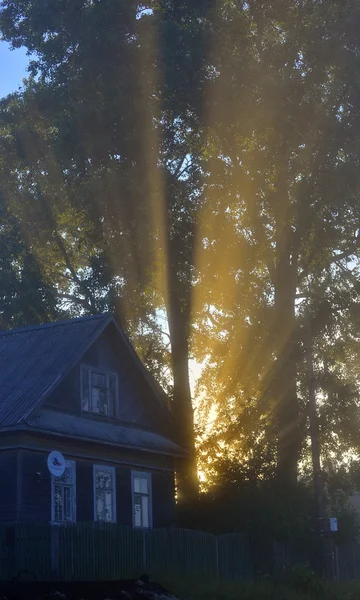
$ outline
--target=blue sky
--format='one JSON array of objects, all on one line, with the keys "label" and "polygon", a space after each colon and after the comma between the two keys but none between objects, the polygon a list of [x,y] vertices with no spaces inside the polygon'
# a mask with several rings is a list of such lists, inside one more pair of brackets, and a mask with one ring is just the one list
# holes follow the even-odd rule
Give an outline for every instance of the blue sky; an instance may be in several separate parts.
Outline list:
[{"label": "blue sky", "polygon": [[27,76],[26,68],[30,58],[26,56],[26,49],[22,48],[11,51],[8,42],[0,41],[0,98],[18,89],[18,87],[22,85],[22,79]]}]

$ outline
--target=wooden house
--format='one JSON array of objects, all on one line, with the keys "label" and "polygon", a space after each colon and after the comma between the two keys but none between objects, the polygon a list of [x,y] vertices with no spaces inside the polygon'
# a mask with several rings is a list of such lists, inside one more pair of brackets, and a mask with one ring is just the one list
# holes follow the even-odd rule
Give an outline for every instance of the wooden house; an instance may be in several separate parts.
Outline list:
[{"label": "wooden house", "polygon": [[[139,528],[166,527],[174,524],[175,488],[174,478],[177,462],[184,458],[185,452],[176,441],[174,426],[164,393],[148,373],[122,330],[111,315],[97,315],[0,333],[0,522],[23,522],[60,524],[87,521],[115,522]],[[66,462],[66,468],[61,478],[51,475],[47,466],[48,453],[55,450],[61,452]]]}]

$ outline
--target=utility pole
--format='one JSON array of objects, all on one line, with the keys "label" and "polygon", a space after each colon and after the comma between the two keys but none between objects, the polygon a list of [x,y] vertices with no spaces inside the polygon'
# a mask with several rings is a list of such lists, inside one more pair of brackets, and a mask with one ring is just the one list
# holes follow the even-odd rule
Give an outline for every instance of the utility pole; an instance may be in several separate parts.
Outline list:
[{"label": "utility pole", "polygon": [[313,360],[313,342],[309,317],[306,324],[306,359],[308,383],[310,432],[311,442],[311,448],[313,471],[313,477],[316,508],[316,535],[317,539],[316,556],[317,568],[321,576],[326,576],[326,552],[324,534],[325,514],[323,481],[320,456],[320,436],[316,400],[316,385]]}]

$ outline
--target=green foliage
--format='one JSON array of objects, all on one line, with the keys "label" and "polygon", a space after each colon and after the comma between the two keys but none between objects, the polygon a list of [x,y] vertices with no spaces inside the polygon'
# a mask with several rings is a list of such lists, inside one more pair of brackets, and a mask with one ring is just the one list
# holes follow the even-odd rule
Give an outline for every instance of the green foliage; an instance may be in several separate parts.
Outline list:
[{"label": "green foliage", "polygon": [[313,595],[314,596],[324,596],[326,588],[324,581],[320,579],[318,575],[308,567],[299,565],[301,566],[296,566],[291,569],[286,579],[289,586],[299,592]]},{"label": "green foliage", "polygon": [[305,569],[300,569],[301,573],[297,580],[312,582],[311,589],[294,589],[294,585],[275,585],[269,582],[259,583],[236,582],[211,580],[203,581],[198,578],[177,580],[171,579],[167,576],[158,577],[154,578],[162,583],[165,587],[182,597],[191,600],[304,600],[316,600],[320,598],[324,600],[358,600],[360,589],[358,582],[348,584],[342,583],[334,583],[326,584],[317,581],[315,576]]},{"label": "green foliage", "polygon": [[[211,125],[213,156],[209,178],[215,216],[212,220],[201,283],[211,288],[206,294],[207,312],[203,313],[200,330],[208,336],[208,342],[194,340],[206,363],[199,389],[205,420],[211,405],[216,405],[218,446],[214,452],[208,447],[209,461],[203,463],[206,474],[210,476],[219,446],[229,447],[231,433],[234,452],[246,466],[255,440],[263,440],[266,455],[270,437],[278,440],[277,456],[283,455],[287,469],[308,454],[307,375],[304,366],[303,326],[310,312],[314,329],[318,386],[322,396],[320,411],[322,443],[326,459],[333,462],[347,450],[357,451],[359,447],[358,407],[359,387],[346,366],[347,361],[358,362],[359,348],[352,314],[356,313],[358,261],[351,268],[346,259],[359,256],[356,181],[359,173],[357,161],[358,125],[355,98],[358,94],[358,80],[348,79],[349,71],[342,69],[343,61],[355,65],[358,59],[343,46],[339,54],[335,52],[336,29],[340,22],[354,34],[348,17],[358,18],[357,3],[334,3],[330,17],[318,3],[284,5],[275,3],[250,3],[234,12],[254,37],[247,40],[245,61],[234,41],[231,46],[220,26],[228,13],[219,14],[219,45],[226,45],[226,56],[215,53],[219,77],[214,83],[218,100],[227,109],[213,112]],[[319,21],[324,25],[324,35],[319,35]],[[331,379],[331,393],[324,382]]]},{"label": "green foliage", "polygon": [[[357,453],[360,447],[359,396],[359,222],[358,213],[359,167],[359,8],[357,0],[334,1],[330,9],[320,2],[198,2],[159,0],[140,5],[132,0],[75,1],[3,0],[0,5],[0,32],[15,47],[24,45],[35,55],[25,90],[2,101],[0,111],[1,224],[11,220],[10,233],[4,234],[0,273],[4,291],[0,311],[5,326],[33,320],[46,320],[65,311],[70,314],[113,310],[129,332],[146,364],[171,389],[174,411],[184,443],[192,450],[194,442],[188,362],[190,356],[205,364],[198,390],[198,416],[202,432],[198,453],[209,484],[217,485],[225,459],[238,460],[240,481],[270,480],[276,467],[286,481],[294,482],[298,462],[305,473],[309,463],[307,395],[308,380],[304,363],[304,324],[310,320],[313,329],[316,378],[321,400],[319,414],[323,459],[329,473],[337,469],[345,453]],[[208,436],[209,415],[214,408],[216,425]],[[29,304],[23,301],[26,282],[30,282]],[[166,312],[167,324],[163,328],[161,318]]]},{"label": "green foliage", "polygon": [[296,485],[292,490],[281,488],[275,481],[265,482],[252,482],[229,481],[224,478],[221,486],[215,489],[211,488],[206,494],[201,495],[197,505],[192,505],[181,517],[180,523],[198,529],[208,530],[214,533],[247,532],[256,540],[263,542],[276,540],[293,544],[299,548],[307,558],[311,553],[311,548],[314,542],[313,516],[314,508],[312,490],[301,484]]},{"label": "green foliage", "polygon": [[[266,551],[267,544],[273,549],[274,539],[284,545],[287,558],[279,559],[290,564],[314,565],[316,558],[314,551],[316,544],[314,487],[311,479],[305,479],[290,487],[281,485],[276,477],[276,465],[264,476],[264,471],[260,472],[244,470],[242,462],[235,461],[218,463],[215,469],[217,476],[205,492],[201,494],[198,502],[183,507],[179,510],[178,519],[181,526],[222,534],[234,532],[249,534],[256,552]],[[338,520],[338,532],[332,535],[334,542],[341,545],[358,540],[360,529],[359,517],[349,503],[352,487],[349,482],[347,474],[333,473],[326,481],[327,498],[326,507],[328,516],[336,516]]]}]

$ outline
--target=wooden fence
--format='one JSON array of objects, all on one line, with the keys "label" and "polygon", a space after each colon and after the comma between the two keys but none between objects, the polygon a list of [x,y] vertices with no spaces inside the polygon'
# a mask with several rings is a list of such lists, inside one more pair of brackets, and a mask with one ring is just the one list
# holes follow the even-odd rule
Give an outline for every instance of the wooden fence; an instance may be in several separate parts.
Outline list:
[{"label": "wooden fence", "polygon": [[[232,580],[252,580],[263,577],[281,579],[292,565],[309,563],[305,553],[296,554],[293,545],[252,540],[245,534],[212,535],[208,533],[185,529],[137,530],[115,524],[79,523],[67,526],[35,525],[30,524],[0,525],[0,581],[10,581],[24,571],[24,578],[46,581],[73,581],[112,580],[138,577],[145,572],[154,577],[197,577]],[[335,578],[341,580],[360,579],[360,543],[349,543],[334,548],[333,571]]]},{"label": "wooden fence", "polygon": [[182,529],[150,530],[136,530],[115,524],[79,523],[75,525],[60,527],[48,525],[29,525],[19,524],[8,526],[0,526],[0,580],[10,580],[22,571],[26,572],[24,577],[35,577],[39,580],[109,580],[138,577],[145,571],[151,575],[182,576],[203,576],[242,580],[254,579],[257,570],[268,571],[272,568],[271,562],[274,548],[263,547],[257,554],[258,558],[254,561],[254,551],[247,535],[233,534],[216,536],[208,533]]}]

